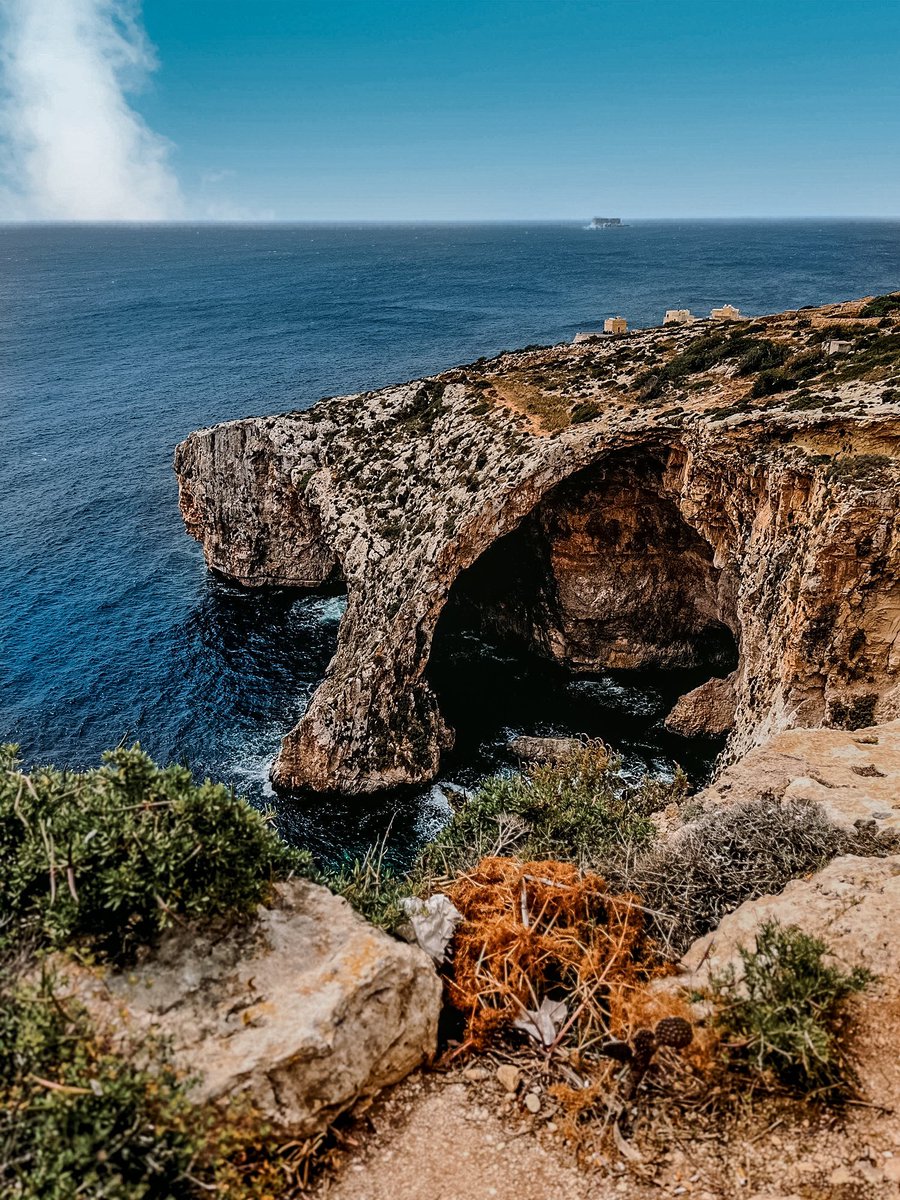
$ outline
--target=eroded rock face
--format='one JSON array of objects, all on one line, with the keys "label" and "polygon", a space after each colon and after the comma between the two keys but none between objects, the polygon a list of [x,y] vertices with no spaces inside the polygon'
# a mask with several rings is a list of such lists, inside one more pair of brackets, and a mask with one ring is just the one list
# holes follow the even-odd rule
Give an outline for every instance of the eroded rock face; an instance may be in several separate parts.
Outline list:
[{"label": "eroded rock face", "polygon": [[[888,382],[900,369],[900,331],[864,328],[858,348],[838,362],[821,356],[809,313],[793,313],[717,330],[706,323],[509,355],[404,386],[322,402],[308,412],[231,423],[192,434],[175,452],[183,514],[211,566],[250,586],[346,580],[348,603],[334,659],[300,723],[284,738],[273,776],[284,787],[365,792],[432,778],[453,738],[428,680],[428,665],[439,620],[448,602],[478,608],[487,626],[502,627],[577,671],[624,665],[684,665],[736,656],[733,755],[791,726],[862,726],[900,714],[900,581],[898,577],[900,400]],[[804,383],[753,396],[754,376],[741,365],[762,340],[781,346]]]},{"label": "eroded rock face", "polygon": [[779,896],[765,896],[746,902],[722,920],[717,929],[694,943],[681,962],[693,985],[704,986],[711,972],[718,973],[730,965],[740,970],[739,949],[753,949],[757,931],[765,922],[774,920],[785,926],[796,926],[823,941],[845,966],[864,966],[875,974],[895,980],[900,972],[900,856],[873,858],[848,855],[837,858],[810,878],[792,881]]},{"label": "eroded rock face", "polygon": [[88,975],[76,977],[76,987],[94,1013],[137,1036],[152,1030],[171,1042],[176,1062],[190,1076],[196,1077],[198,1098],[247,1097],[267,1123],[291,1136],[305,1136],[326,1128],[342,1110],[400,1079],[435,1053],[442,987],[430,959],[419,949],[394,940],[361,919],[344,900],[305,880],[279,885],[277,904],[260,910],[257,920],[218,937],[214,929],[171,936],[149,962],[99,981]]}]

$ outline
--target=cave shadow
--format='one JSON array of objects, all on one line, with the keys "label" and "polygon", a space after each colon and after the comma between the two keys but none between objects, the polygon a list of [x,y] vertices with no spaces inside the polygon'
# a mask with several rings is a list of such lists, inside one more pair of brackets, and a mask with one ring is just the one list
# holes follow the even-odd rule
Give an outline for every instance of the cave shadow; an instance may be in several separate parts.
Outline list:
[{"label": "cave shadow", "polygon": [[450,777],[466,783],[516,761],[507,743],[514,734],[599,736],[622,755],[627,775],[670,775],[677,762],[695,787],[706,782],[726,739],[719,737],[684,738],[667,731],[662,723],[678,697],[714,676],[727,676],[738,664],[733,581],[714,564],[712,547],[684,518],[665,486],[665,452],[621,452],[576,474],[548,493],[514,530],[495,542],[455,581],[435,631],[427,676],[447,720],[456,733],[456,744],[443,765]]}]

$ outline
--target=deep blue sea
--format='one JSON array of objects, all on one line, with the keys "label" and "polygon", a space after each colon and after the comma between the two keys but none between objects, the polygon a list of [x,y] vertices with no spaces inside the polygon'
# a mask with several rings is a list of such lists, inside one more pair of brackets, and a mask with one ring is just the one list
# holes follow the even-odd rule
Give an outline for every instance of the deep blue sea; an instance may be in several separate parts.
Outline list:
[{"label": "deep blue sea", "polygon": [[[121,740],[137,739],[160,760],[178,760],[233,785],[259,803],[267,800],[266,770],[282,733],[297,719],[330,658],[343,603],[338,597],[243,592],[207,575],[199,547],[183,533],[171,465],[173,446],[193,429],[231,418],[308,407],[320,397],[402,381],[518,345],[560,342],[619,313],[634,326],[658,324],[667,307],[708,308],[729,301],[750,315],[900,288],[900,221],[638,222],[620,230],[589,231],[579,224],[392,226],[3,227],[0,238],[0,739],[21,742],[26,759],[85,767]],[[619,741],[630,760],[665,771],[671,756],[654,732],[656,693],[601,679],[580,682],[551,712],[529,705],[495,713],[494,742],[516,728],[583,728]],[[356,847],[385,826],[386,806],[279,801],[281,827],[293,840],[340,849],[352,824]],[[428,794],[402,801],[407,837],[441,814]],[[471,738],[472,763],[460,763],[461,777],[491,760],[491,753]]]}]

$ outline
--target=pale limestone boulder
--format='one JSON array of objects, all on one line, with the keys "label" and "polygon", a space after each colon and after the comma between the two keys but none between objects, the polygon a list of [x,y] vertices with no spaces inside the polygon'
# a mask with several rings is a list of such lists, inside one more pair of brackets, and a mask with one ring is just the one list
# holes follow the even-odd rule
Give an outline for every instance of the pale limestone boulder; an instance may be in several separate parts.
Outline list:
[{"label": "pale limestone boulder", "polygon": [[585,748],[585,743],[577,738],[561,736],[532,736],[522,735],[512,739],[509,744],[509,748],[522,762],[560,763]]},{"label": "pale limestone boulder", "polygon": [[698,794],[696,800],[705,807],[749,802],[765,795],[819,803],[831,821],[849,833],[858,821],[875,822],[878,831],[900,831],[900,721],[895,721],[855,731],[832,729],[793,729],[778,734],[763,745],[751,751],[720,774],[714,784]]},{"label": "pale limestone boulder", "polygon": [[315,884],[299,880],[277,886],[277,901],[249,924],[223,932],[181,932],[165,940],[153,958],[128,972],[100,978],[76,976],[73,984],[95,1014],[125,1027],[132,1038],[152,1030],[170,1040],[177,1064],[197,1080],[196,1096],[208,1100],[240,1095],[251,1099],[263,1119],[280,1131],[302,1137],[321,1130],[356,1101],[400,1080],[435,1052],[442,986],[430,959],[418,948],[396,941],[361,919],[342,898]]},{"label": "pale limestone boulder", "polygon": [[732,677],[724,678],[712,678],[679,698],[664,723],[667,730],[687,737],[700,736],[717,736],[730,732],[734,727],[737,698]]},{"label": "pale limestone boulder", "polygon": [[847,967],[862,966],[895,985],[900,973],[900,854],[885,858],[846,856],[837,858],[810,878],[791,881],[780,895],[768,895],[745,903],[723,919],[717,929],[694,942],[680,964],[690,978],[679,977],[679,984],[701,987],[707,982],[711,971],[719,973],[730,964],[740,969],[739,949],[752,949],[757,931],[767,920],[795,926],[825,942],[837,961]]}]

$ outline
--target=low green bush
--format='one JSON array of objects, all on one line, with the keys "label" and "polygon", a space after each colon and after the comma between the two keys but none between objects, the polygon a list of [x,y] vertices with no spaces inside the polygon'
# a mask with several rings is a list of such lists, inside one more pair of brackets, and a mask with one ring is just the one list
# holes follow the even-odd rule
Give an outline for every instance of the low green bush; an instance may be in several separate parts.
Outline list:
[{"label": "low green bush", "polygon": [[755,378],[750,391],[750,398],[761,398],[788,390],[796,389],[798,382],[781,368],[774,368],[769,370],[764,370]]},{"label": "low green bush", "polygon": [[150,943],[168,926],[185,920],[248,913],[265,899],[273,881],[310,870],[310,856],[286,846],[264,818],[223,785],[195,782],[184,766],[159,767],[138,747],[107,752],[101,767],[80,774],[49,767],[21,773],[14,746],[0,749],[0,893],[4,898],[0,946],[32,936],[39,944],[57,946],[81,942],[112,958],[125,958],[140,945]]},{"label": "low green bush", "polygon": [[514,856],[526,859],[557,859],[601,870],[608,861],[626,857],[638,847],[648,845],[655,834],[649,814],[686,795],[687,781],[680,773],[671,785],[649,780],[637,786],[629,785],[622,776],[620,762],[598,743],[590,743],[560,765],[537,766],[523,773],[488,779],[422,854],[416,871],[427,877],[447,877],[470,869],[484,856]]},{"label": "low green bush", "polygon": [[781,366],[790,355],[790,349],[785,345],[766,339],[759,339],[754,341],[750,347],[741,358],[738,367],[738,374],[744,376],[763,370]]},{"label": "low green bush", "polygon": [[769,921],[757,932],[754,950],[740,949],[741,970],[730,969],[711,977],[711,992],[714,1005],[714,1024],[722,1037],[729,1062],[768,1079],[773,1078],[793,1092],[835,1100],[852,1094],[856,1077],[844,1045],[842,1007],[847,998],[868,986],[873,976],[860,967],[848,972],[826,961],[827,945],[793,926],[784,927]]},{"label": "low green bush", "polygon": [[900,313],[900,292],[893,293],[874,298],[860,310],[859,316],[864,318],[889,316],[894,313]]},{"label": "low green bush", "polygon": [[209,1115],[201,1120],[173,1069],[160,1056],[157,1047],[132,1048],[128,1056],[117,1053],[99,1039],[85,1010],[75,1001],[60,993],[54,980],[46,974],[30,985],[13,979],[8,969],[0,972],[0,1192],[10,1200],[70,1200],[75,1196],[103,1197],[107,1200],[187,1200],[202,1194],[196,1180],[209,1173],[200,1161],[212,1132]]}]

